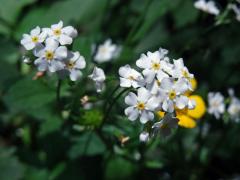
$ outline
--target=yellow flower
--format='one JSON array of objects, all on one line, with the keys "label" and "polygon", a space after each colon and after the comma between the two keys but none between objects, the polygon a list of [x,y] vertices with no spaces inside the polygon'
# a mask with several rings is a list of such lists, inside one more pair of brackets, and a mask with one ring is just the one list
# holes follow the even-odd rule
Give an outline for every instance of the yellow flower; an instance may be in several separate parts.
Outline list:
[{"label": "yellow flower", "polygon": [[206,111],[206,107],[205,103],[202,98],[201,96],[197,95],[192,95],[188,98],[195,100],[196,104],[196,106],[193,110],[189,110],[185,109],[186,110],[176,110],[177,117],[179,120],[178,124],[183,127],[188,128],[192,128],[196,127],[196,122],[195,120],[199,119],[204,115]]}]

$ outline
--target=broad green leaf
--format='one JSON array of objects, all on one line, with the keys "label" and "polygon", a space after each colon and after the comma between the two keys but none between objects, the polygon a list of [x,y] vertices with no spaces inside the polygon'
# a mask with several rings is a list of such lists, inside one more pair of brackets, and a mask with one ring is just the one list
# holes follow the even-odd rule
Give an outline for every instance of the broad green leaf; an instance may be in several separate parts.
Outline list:
[{"label": "broad green leaf", "polygon": [[33,109],[37,109],[42,107],[53,101],[55,98],[55,92],[51,89],[42,83],[43,82],[31,80],[29,77],[25,79],[19,81],[10,88],[4,97],[4,101],[9,108],[13,111],[23,111],[28,112],[32,110]]},{"label": "broad green leaf", "polygon": [[68,154],[71,159],[75,159],[80,156],[84,155],[88,156],[92,156],[104,153],[106,149],[106,147],[102,140],[100,139],[98,135],[93,132],[88,132],[84,134],[77,139],[76,140],[75,144],[73,145]]}]

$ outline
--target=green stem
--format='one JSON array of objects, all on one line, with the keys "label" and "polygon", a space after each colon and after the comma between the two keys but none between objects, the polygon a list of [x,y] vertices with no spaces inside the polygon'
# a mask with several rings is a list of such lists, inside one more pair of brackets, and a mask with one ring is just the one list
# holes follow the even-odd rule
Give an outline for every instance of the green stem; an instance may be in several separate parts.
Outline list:
[{"label": "green stem", "polygon": [[61,107],[61,103],[60,94],[61,88],[62,80],[59,79],[57,84],[56,95],[57,104],[59,108]]},{"label": "green stem", "polygon": [[114,105],[117,101],[125,92],[129,90],[128,87],[127,89],[123,89],[113,100],[111,104],[109,106],[105,113],[105,117],[104,115],[100,128],[101,129],[103,125],[107,120]]}]

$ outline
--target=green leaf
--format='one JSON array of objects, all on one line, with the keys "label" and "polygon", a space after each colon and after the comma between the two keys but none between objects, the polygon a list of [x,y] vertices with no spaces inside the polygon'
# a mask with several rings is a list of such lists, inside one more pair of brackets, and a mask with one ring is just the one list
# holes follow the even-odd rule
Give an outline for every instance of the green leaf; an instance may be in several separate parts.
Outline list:
[{"label": "green leaf", "polygon": [[[111,179],[115,180],[126,179],[132,179],[131,177],[136,170],[135,166],[133,164],[126,160],[122,158],[118,157],[113,157],[108,163],[106,169],[105,175],[105,179]],[[119,170],[121,170],[121,173],[119,173]]]},{"label": "green leaf", "polygon": [[14,153],[14,149],[8,149],[0,147],[0,170],[1,168],[0,175],[0,179],[3,180],[18,180],[22,178],[24,173],[24,167],[19,161],[13,154]]},{"label": "green leaf", "polygon": [[1,37],[0,35],[0,52],[1,56],[0,57],[0,61],[5,61],[12,64],[17,62],[18,59],[20,55],[18,48],[16,46],[12,41],[5,37]]},{"label": "green leaf", "polygon": [[19,111],[31,112],[32,109],[37,109],[42,107],[53,101],[55,98],[55,92],[51,89],[43,84],[42,82],[38,81],[30,80],[32,79],[28,78],[19,81],[10,88],[6,94],[4,98],[4,101],[9,108],[14,112]]},{"label": "green leaf", "polygon": [[194,9],[193,3],[192,1],[188,1],[182,0],[180,1],[181,5],[181,8],[178,7],[174,8],[172,13],[174,14],[175,22],[175,26],[179,28],[180,28],[190,23],[193,23],[197,19],[199,12],[195,7]]},{"label": "green leaf", "polygon": [[134,41],[136,41],[142,38],[156,22],[160,17],[164,15],[167,11],[176,6],[177,3],[172,3],[171,1],[167,0],[154,0],[150,5],[148,9],[142,24],[139,29],[135,34],[132,39]]},{"label": "green leaf", "polygon": [[72,147],[69,152],[69,157],[72,159],[74,159],[80,156],[84,155],[88,156],[92,156],[104,153],[106,149],[106,147],[102,140],[100,139],[98,135],[93,132],[87,132],[78,138],[75,143]]},{"label": "green leaf", "polygon": [[16,22],[17,18],[23,7],[36,1],[34,0],[0,0],[0,5],[1,3],[0,10],[0,19],[2,19],[7,22],[11,24],[14,24]]},{"label": "green leaf", "polygon": [[29,166],[26,170],[26,171],[25,175],[23,179],[26,180],[39,180],[48,179],[48,171],[45,169],[39,169]]},{"label": "green leaf", "polygon": [[105,7],[107,1],[105,0],[70,0],[66,1],[58,1],[53,4],[49,6],[43,6],[33,9],[24,17],[19,26],[17,29],[16,35],[15,35],[18,40],[21,37],[23,33],[29,32],[30,30],[36,26],[42,26],[40,27],[48,26],[61,20],[67,25],[73,21],[78,23],[82,25],[87,24],[102,14]]}]

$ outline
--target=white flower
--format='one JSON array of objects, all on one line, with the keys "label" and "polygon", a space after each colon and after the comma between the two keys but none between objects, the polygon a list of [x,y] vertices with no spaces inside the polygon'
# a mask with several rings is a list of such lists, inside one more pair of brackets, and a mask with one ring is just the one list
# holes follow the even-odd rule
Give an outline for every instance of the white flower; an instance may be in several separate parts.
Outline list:
[{"label": "white flower", "polygon": [[124,66],[119,68],[119,75],[121,76],[120,79],[120,86],[123,87],[131,87],[136,88],[140,87],[144,85],[144,80],[141,74],[134,69],[129,66],[130,65],[126,65]]},{"label": "white flower", "polygon": [[80,70],[85,68],[86,67],[86,63],[84,57],[79,54],[81,53],[77,52],[69,52],[67,58],[65,62],[65,68],[69,73],[70,78],[72,81],[76,81],[82,74]]},{"label": "white flower", "polygon": [[106,40],[103,44],[102,44],[98,46],[96,54],[94,57],[94,60],[99,63],[107,62],[114,58],[115,58],[120,55],[119,54],[121,50],[121,48],[114,44],[113,45],[111,39]]},{"label": "white flower", "polygon": [[210,1],[202,0],[197,0],[194,4],[195,8],[199,9],[210,14],[217,15],[221,14],[220,13],[220,11],[217,7],[214,1],[208,0]]},{"label": "white flower", "polygon": [[228,107],[227,111],[229,114],[231,118],[232,119],[236,121],[237,122],[239,122],[240,118],[239,120],[240,116],[240,99],[239,99],[234,95],[234,91],[233,89],[229,89],[230,101],[230,103]]},{"label": "white flower", "polygon": [[160,122],[155,123],[152,127],[153,129],[153,133],[156,134],[158,132],[163,136],[165,137],[170,135],[173,128],[177,128],[178,126],[178,122],[179,120],[170,113],[167,113]]},{"label": "white flower", "polygon": [[163,72],[169,70],[169,64],[168,62],[169,58],[164,56],[166,55],[166,51],[156,51],[154,52],[147,52],[147,55],[143,54],[141,55],[140,59],[137,60],[136,63],[137,66],[143,69],[143,74],[147,83],[152,83],[152,82],[157,74],[160,73],[165,73]]},{"label": "white flower", "polygon": [[174,107],[176,107],[179,109],[183,109],[187,107],[189,108],[188,106],[189,104],[192,105],[187,97],[183,95],[188,89],[187,83],[186,82],[184,78],[181,78],[176,81],[172,78],[164,78],[161,83],[159,91],[159,96],[162,98],[164,98],[162,105],[163,110],[168,112],[172,112],[174,111]]},{"label": "white flower", "polygon": [[95,66],[93,72],[90,76],[89,74],[89,78],[91,78],[94,82],[95,80],[96,88],[98,93],[102,91],[105,79],[106,79],[104,71],[100,68],[96,67]]},{"label": "white flower", "polygon": [[67,57],[67,48],[64,46],[59,46],[59,43],[55,40],[51,38],[48,38],[46,41],[46,45],[44,48],[43,46],[36,49],[35,56],[39,57],[34,62],[35,65],[37,65],[39,71],[44,71],[48,70],[51,72],[55,72],[64,68],[64,66],[63,59]]},{"label": "white flower", "polygon": [[125,97],[125,103],[130,106],[131,107],[129,107],[125,109],[125,113],[128,117],[129,120],[133,121],[137,119],[140,115],[140,122],[144,124],[145,123],[148,121],[153,119],[154,117],[154,116],[153,112],[158,105],[159,104],[155,97],[151,96],[151,94],[146,88],[142,87],[138,89],[137,94],[137,95],[131,92]]},{"label": "white flower", "polygon": [[219,119],[221,114],[223,114],[225,110],[224,98],[222,94],[219,92],[213,93],[215,92],[209,92],[208,95],[208,104],[209,102],[208,112],[209,114],[213,114],[217,119]]},{"label": "white flower", "polygon": [[145,131],[143,131],[139,136],[139,140],[142,142],[146,142],[149,141],[149,133]]},{"label": "white flower", "polygon": [[236,18],[239,22],[240,20],[240,8],[235,4],[229,4],[229,8],[233,10],[236,15]]},{"label": "white flower", "polygon": [[156,76],[156,79],[153,80],[152,83],[146,85],[147,89],[150,90],[151,93],[155,95],[158,93],[161,83],[162,79],[167,78],[170,76],[162,71],[159,71]]},{"label": "white flower", "polygon": [[39,28],[37,25],[37,27],[32,30],[31,30],[30,34],[23,34],[23,39],[22,37],[21,43],[25,48],[27,50],[31,50],[35,48],[38,44],[43,42],[44,41],[46,37],[46,33],[45,32],[41,32],[40,26]]},{"label": "white flower", "polygon": [[51,25],[51,28],[43,28],[43,31],[47,33],[50,37],[56,39],[62,45],[67,45],[72,44],[72,38],[76,37],[77,35],[77,30],[70,26],[63,27],[63,22],[61,21],[58,22],[60,23]]}]

